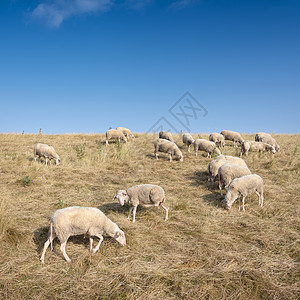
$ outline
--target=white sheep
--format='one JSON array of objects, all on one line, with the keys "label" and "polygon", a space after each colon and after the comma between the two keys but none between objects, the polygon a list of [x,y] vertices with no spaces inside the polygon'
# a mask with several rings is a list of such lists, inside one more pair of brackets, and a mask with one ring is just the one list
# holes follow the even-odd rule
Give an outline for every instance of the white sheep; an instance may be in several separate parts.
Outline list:
[{"label": "white sheep", "polygon": [[190,145],[194,143],[195,140],[194,139],[191,134],[187,133],[184,133],[182,137],[182,140],[185,145],[186,143],[186,145],[188,148],[188,152],[190,152]]},{"label": "white sheep", "polygon": [[222,148],[225,146],[225,139],[223,135],[218,133],[214,133],[216,132],[209,134],[209,140],[213,142],[218,146]]},{"label": "white sheep", "polygon": [[127,128],[121,127],[117,127],[116,129],[120,131],[124,134],[128,141],[131,137],[133,139],[135,138],[131,131]]},{"label": "white sheep", "polygon": [[[90,244],[90,251],[94,253],[98,250],[103,240],[103,234],[107,234],[115,239],[123,246],[126,244],[125,233],[119,229],[118,225],[113,222],[107,217],[105,216],[103,212],[96,208],[90,207],[74,207],[70,207],[57,210],[51,217],[48,238],[44,245],[43,251],[40,259],[42,263],[44,263],[44,259],[47,248],[51,243],[51,251],[53,248],[52,243],[56,236],[59,239],[61,244],[60,249],[62,251],[63,255],[67,262],[71,261],[67,254],[65,249],[68,238],[71,236],[84,234],[89,236]],[[99,237],[99,242],[93,250],[93,236]]]},{"label": "white sheep", "polygon": [[241,152],[240,156],[242,156],[244,153],[247,157],[250,150],[253,152],[270,152],[274,154],[276,153],[275,147],[269,144],[263,142],[251,141],[245,141],[241,143]]},{"label": "white sheep", "polygon": [[106,145],[108,145],[108,140],[112,139],[112,138],[116,139],[120,142],[121,138],[126,144],[127,140],[125,136],[122,131],[114,129],[109,129],[106,133]]},{"label": "white sheep", "polygon": [[237,165],[233,163],[226,163],[220,167],[218,171],[219,187],[221,196],[223,195],[222,188],[224,183],[226,189],[229,185],[233,179],[241,177],[245,175],[247,175],[251,174],[251,171],[246,167]]},{"label": "white sheep", "polygon": [[161,206],[166,212],[165,221],[169,220],[168,219],[168,207],[164,204],[165,200],[165,194],[164,190],[160,186],[149,184],[144,184],[140,185],[134,186],[126,190],[119,190],[113,198],[113,201],[116,197],[122,207],[126,201],[130,206],[129,212],[128,219],[130,219],[131,213],[133,210],[133,222],[135,222],[135,217],[138,204],[146,207],[155,206]]},{"label": "white sheep", "polygon": [[244,140],[241,135],[240,133],[234,131],[228,130],[224,130],[220,133],[224,136],[225,140],[229,140],[233,141],[234,147],[237,147],[237,142],[242,143]]},{"label": "white sheep", "polygon": [[265,136],[270,137],[271,137],[271,134],[263,132],[258,132],[260,133],[256,133],[255,137],[255,141],[259,142],[262,137],[267,137]]},{"label": "white sheep", "polygon": [[209,173],[208,181],[215,181],[217,177],[219,168],[223,165],[227,163],[232,163],[249,168],[248,167],[244,160],[240,158],[232,156],[225,155],[221,155],[219,156],[208,164],[208,175]]},{"label": "white sheep", "polygon": [[165,139],[162,139],[158,138],[154,143],[154,149],[155,147],[154,154],[155,154],[157,161],[158,159],[158,152],[162,152],[167,153],[169,154],[170,162],[172,162],[172,155],[174,155],[181,161],[183,161],[183,157],[182,153],[178,147],[175,143]]},{"label": "white sheep", "polygon": [[219,150],[214,142],[209,141],[205,139],[196,139],[194,142],[194,146],[195,154],[197,157],[198,150],[205,151],[207,152],[207,157],[211,157],[211,154],[214,152],[219,155],[221,154],[220,150]]},{"label": "white sheep", "polygon": [[46,167],[49,158],[49,164],[51,164],[51,159],[54,159],[57,166],[58,165],[59,165],[61,160],[59,156],[53,147],[46,144],[38,143],[34,145],[34,159],[36,162],[37,157],[41,157],[45,158],[46,162]]},{"label": "white sheep", "polygon": [[172,142],[174,142],[174,140],[171,133],[167,131],[163,131],[165,130],[159,132],[159,138],[168,140]]},{"label": "white sheep", "polygon": [[280,147],[277,142],[270,134],[264,133],[260,132],[262,133],[257,133],[255,136],[255,141],[262,142],[266,143],[274,147],[276,151],[280,151]]},{"label": "white sheep", "polygon": [[244,212],[245,210],[244,206],[245,198],[249,195],[255,193],[259,196],[259,204],[262,208],[264,199],[263,197],[264,185],[263,181],[261,177],[255,174],[247,175],[237,178],[232,181],[227,189],[227,191],[224,202],[225,204],[225,209],[229,210],[237,198],[239,201],[239,211],[240,209],[240,198],[242,198],[242,207]]}]

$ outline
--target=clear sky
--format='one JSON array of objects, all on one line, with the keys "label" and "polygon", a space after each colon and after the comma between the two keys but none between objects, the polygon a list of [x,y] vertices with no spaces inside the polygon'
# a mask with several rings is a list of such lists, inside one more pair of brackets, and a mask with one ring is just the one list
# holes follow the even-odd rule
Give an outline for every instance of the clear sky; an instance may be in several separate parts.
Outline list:
[{"label": "clear sky", "polygon": [[[260,131],[283,133],[300,133],[300,0],[172,0],[168,1],[148,0],[0,0],[0,132],[37,132],[41,127],[44,133],[104,132],[110,127],[124,126],[138,132],[161,128],[159,121],[162,116],[168,123],[162,126],[165,130],[171,124],[177,131],[210,132],[230,129],[249,133]],[[180,121],[179,115],[168,110],[177,102],[177,112],[183,109],[188,116],[188,124]],[[202,111],[191,110],[186,100],[202,106]]]}]

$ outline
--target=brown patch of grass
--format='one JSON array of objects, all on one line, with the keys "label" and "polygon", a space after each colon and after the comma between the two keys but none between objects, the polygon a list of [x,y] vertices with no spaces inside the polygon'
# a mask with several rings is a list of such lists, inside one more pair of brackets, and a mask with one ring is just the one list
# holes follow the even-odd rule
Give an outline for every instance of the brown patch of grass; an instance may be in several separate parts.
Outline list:
[{"label": "brown patch of grass", "polygon": [[[56,299],[209,299],[299,299],[299,288],[299,200],[300,135],[274,135],[282,149],[274,155],[251,153],[245,159],[252,172],[260,175],[265,180],[265,203],[263,209],[259,208],[256,194],[246,198],[246,213],[239,212],[237,203],[229,213],[222,208],[217,183],[207,182],[207,165],[210,160],[200,153],[197,158],[183,147],[184,163],[174,161],[170,163],[167,155],[161,154],[159,160],[155,160],[153,142],[157,136],[150,134],[137,134],[135,140],[124,144],[112,143],[106,148],[104,134],[44,135],[30,135],[0,134],[0,172],[1,176],[0,231],[0,299]],[[89,241],[82,236],[70,238],[66,249],[73,263],[68,264],[64,261],[59,249],[59,243],[54,242],[54,251],[47,250],[44,266],[39,261],[40,252],[47,237],[50,215],[59,208],[74,205],[98,207],[125,231],[127,239],[127,247],[122,247],[113,239],[106,236],[97,254],[89,254]],[[117,190],[144,183],[160,184],[166,190],[166,203],[170,209],[170,220],[164,223],[164,211],[160,208],[138,208],[135,225],[127,220],[128,206],[121,207],[111,200]],[[33,161],[33,147],[36,142],[43,142],[54,146],[63,161],[60,166],[53,165],[46,167],[44,163]],[[222,153],[232,155],[239,155],[239,149],[234,149],[229,142]],[[72,145],[85,145],[84,154],[80,159]],[[34,184],[24,187],[20,183],[20,179],[27,177],[34,179]],[[181,136],[177,135],[174,140],[182,147]],[[253,135],[246,135],[246,139],[254,139]],[[207,134],[199,134],[203,138],[208,138]]]}]

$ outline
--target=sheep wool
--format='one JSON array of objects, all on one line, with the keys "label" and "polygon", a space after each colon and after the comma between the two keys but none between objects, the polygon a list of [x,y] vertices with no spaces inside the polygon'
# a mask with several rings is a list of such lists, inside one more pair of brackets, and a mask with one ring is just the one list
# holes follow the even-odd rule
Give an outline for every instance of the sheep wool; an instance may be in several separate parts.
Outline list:
[{"label": "sheep wool", "polygon": [[242,197],[243,212],[244,211],[245,211],[244,205],[245,199],[248,195],[255,193],[258,195],[259,199],[259,204],[262,208],[264,197],[263,199],[264,185],[262,178],[259,175],[255,174],[249,174],[251,175],[246,175],[239,178],[235,178],[230,184],[227,190],[227,192],[225,198],[225,207],[228,211],[237,198],[238,200],[239,198],[239,211],[240,209],[240,197]]},{"label": "sheep wool", "polygon": [[[118,225],[105,216],[103,212],[96,208],[90,207],[76,207],[70,207],[57,210],[51,217],[48,238],[44,245],[44,248],[40,259],[42,263],[44,263],[44,259],[47,248],[51,243],[51,250],[52,248],[52,243],[55,237],[59,239],[61,244],[60,248],[67,262],[71,261],[67,254],[65,249],[68,238],[75,235],[88,234],[90,241],[90,251],[94,253],[98,250],[103,239],[103,234],[107,234],[115,239],[123,246],[126,244],[125,233],[119,229]],[[99,237],[99,242],[93,250],[93,236]]]},{"label": "sheep wool", "polygon": [[119,190],[112,199],[118,199],[119,203],[123,206],[125,202],[129,204],[130,208],[128,218],[129,219],[133,210],[133,222],[135,222],[135,218],[137,206],[140,205],[147,207],[152,206],[160,206],[166,211],[165,222],[168,218],[168,207],[164,204],[165,200],[165,193],[162,187],[157,185],[147,184],[140,185],[134,186],[126,190]]},{"label": "sheep wool", "polygon": [[53,147],[46,144],[38,143],[34,145],[34,159],[36,162],[37,157],[41,158],[41,157],[45,158],[47,167],[48,158],[51,165],[51,159],[54,159],[57,166],[58,165],[59,165],[61,161],[60,157],[58,155]]}]

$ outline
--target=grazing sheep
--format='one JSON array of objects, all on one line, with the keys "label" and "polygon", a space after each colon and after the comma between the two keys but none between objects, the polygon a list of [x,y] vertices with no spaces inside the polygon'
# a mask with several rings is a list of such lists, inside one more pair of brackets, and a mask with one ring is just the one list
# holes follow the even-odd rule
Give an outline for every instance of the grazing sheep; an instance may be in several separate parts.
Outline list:
[{"label": "grazing sheep", "polygon": [[212,141],[213,142],[218,146],[222,148],[225,146],[225,139],[223,135],[218,133],[211,133],[209,136],[209,141]]},{"label": "grazing sheep", "polygon": [[127,140],[125,136],[122,131],[114,129],[109,129],[106,133],[106,145],[108,145],[108,140],[112,139],[112,138],[116,139],[120,142],[121,138],[126,144]]},{"label": "grazing sheep", "polygon": [[[268,144],[274,147],[276,151],[280,151],[280,147],[276,141],[273,137],[267,134],[263,135],[259,135],[258,137],[258,141],[260,142],[263,142]],[[256,140],[256,136],[257,136],[256,134],[255,138]]]},{"label": "grazing sheep", "polygon": [[172,155],[174,155],[181,161],[183,161],[183,157],[182,153],[178,147],[175,143],[165,139],[161,139],[159,138],[154,142],[154,146],[155,150],[154,153],[156,157],[157,161],[158,160],[158,156],[157,152],[161,152],[168,153],[170,158],[170,162],[172,162]]},{"label": "grazing sheep", "polygon": [[130,138],[134,139],[135,138],[131,131],[129,129],[122,127],[117,127],[116,129],[121,131],[127,139],[128,141],[129,139]]},{"label": "grazing sheep", "polygon": [[221,196],[223,195],[222,190],[223,184],[225,185],[225,189],[227,188],[233,179],[241,177],[245,175],[247,175],[251,174],[251,171],[246,167],[237,165],[233,163],[226,163],[220,167],[218,171],[219,187]]},{"label": "grazing sheep", "polygon": [[194,142],[194,146],[195,154],[197,157],[198,150],[205,151],[207,152],[207,157],[211,157],[211,154],[214,152],[219,155],[221,154],[220,150],[217,148],[215,143],[207,140],[205,139],[196,139]]},{"label": "grazing sheep", "polygon": [[221,155],[219,156],[208,164],[208,175],[209,173],[208,181],[215,181],[217,177],[219,168],[223,165],[227,163],[233,163],[238,165],[243,166],[248,168],[247,165],[243,159],[237,157],[225,155]]},{"label": "grazing sheep", "polygon": [[242,143],[244,140],[241,135],[240,133],[229,130],[224,130],[220,133],[224,136],[225,140],[229,140],[233,141],[234,147],[237,147],[237,142]]},{"label": "grazing sheep", "polygon": [[171,133],[163,130],[164,131],[160,131],[159,134],[159,138],[168,140],[172,142],[174,142],[174,140]]},{"label": "grazing sheep", "polygon": [[140,185],[134,186],[126,190],[119,190],[116,194],[113,199],[117,198],[122,207],[126,201],[130,206],[128,218],[129,219],[133,209],[133,222],[135,222],[136,209],[139,204],[146,207],[155,206],[160,206],[166,211],[165,222],[168,218],[168,207],[164,204],[165,198],[165,194],[164,190],[160,186],[149,184]]},{"label": "grazing sheep", "polygon": [[255,137],[255,141],[259,142],[260,140],[260,138],[264,137],[268,136],[266,137],[271,137],[271,134],[263,132],[260,132],[256,134]]},{"label": "grazing sheep", "polygon": [[59,165],[61,160],[59,156],[53,147],[46,144],[37,143],[34,147],[34,159],[36,162],[37,157],[41,158],[41,157],[45,158],[46,162],[46,166],[47,166],[48,158],[49,160],[49,164],[51,164],[51,159],[54,159],[57,166],[58,165]]},{"label": "grazing sheep", "polygon": [[240,156],[242,156],[244,153],[247,157],[248,155],[249,150],[250,150],[254,152],[270,152],[274,154],[276,153],[275,147],[266,143],[253,141],[243,141],[241,145],[241,152]]},{"label": "grazing sheep", "polygon": [[[67,262],[71,261],[67,254],[65,249],[68,238],[71,236],[84,234],[89,236],[90,244],[90,251],[94,253],[98,250],[103,239],[103,234],[105,233],[117,240],[123,247],[126,243],[125,235],[123,231],[119,229],[118,225],[113,222],[107,217],[105,216],[103,212],[96,208],[90,207],[78,207],[74,206],[57,210],[51,217],[48,238],[44,245],[43,251],[40,259],[42,263],[44,263],[44,259],[47,248],[51,243],[51,251],[52,249],[52,242],[55,238],[57,236],[61,244],[60,250],[62,251],[63,255]],[[99,242],[93,250],[93,236],[99,237]]]},{"label": "grazing sheep", "polygon": [[227,193],[226,194],[224,204],[225,202],[225,207],[228,211],[237,198],[238,200],[239,198],[239,211],[240,209],[240,197],[242,197],[242,207],[244,212],[245,210],[244,206],[245,198],[250,194],[256,193],[258,195],[259,199],[259,204],[262,208],[263,204],[263,195],[264,185],[263,181],[261,177],[255,174],[249,174],[251,175],[246,175],[239,178],[236,178],[232,181],[227,189]]},{"label": "grazing sheep", "polygon": [[191,134],[187,133],[184,133],[182,137],[182,140],[185,145],[186,143],[186,145],[188,148],[188,152],[190,152],[190,145],[194,143],[195,140],[194,139]]}]

